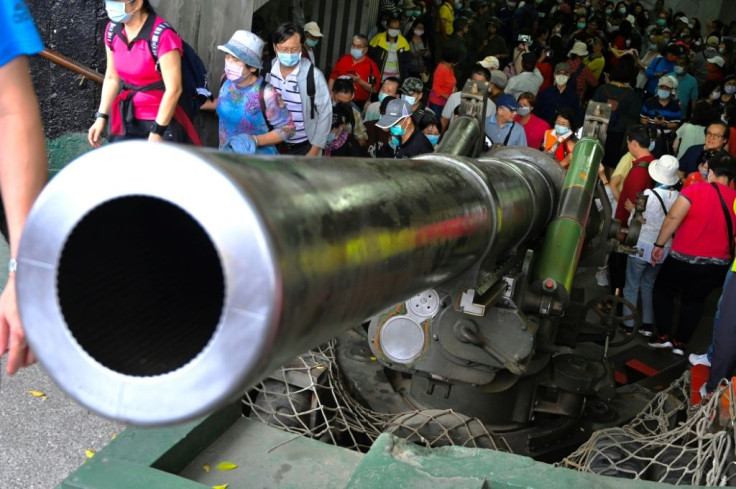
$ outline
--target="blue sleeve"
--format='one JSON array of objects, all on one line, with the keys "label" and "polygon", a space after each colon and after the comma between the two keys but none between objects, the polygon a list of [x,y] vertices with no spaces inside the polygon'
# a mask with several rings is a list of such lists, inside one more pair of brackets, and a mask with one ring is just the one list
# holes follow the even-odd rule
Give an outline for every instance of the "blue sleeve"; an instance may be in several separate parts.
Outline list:
[{"label": "blue sleeve", "polygon": [[4,65],[21,55],[33,55],[43,50],[44,46],[33,22],[30,12],[22,0],[9,1],[5,0],[0,3],[0,31],[4,32],[0,40],[0,67]]},{"label": "blue sleeve", "polygon": [[647,67],[646,72],[646,76],[650,78],[654,75],[655,71],[655,69],[658,65],[661,58],[661,56],[656,56],[650,63]]}]

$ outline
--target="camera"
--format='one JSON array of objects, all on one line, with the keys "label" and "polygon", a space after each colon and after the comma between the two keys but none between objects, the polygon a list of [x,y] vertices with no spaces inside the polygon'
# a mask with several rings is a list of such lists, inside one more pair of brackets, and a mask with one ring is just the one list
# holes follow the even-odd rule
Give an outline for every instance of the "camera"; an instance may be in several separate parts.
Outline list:
[{"label": "camera", "polygon": [[520,34],[518,37],[518,42],[522,42],[526,44],[529,44],[531,41],[531,37],[530,35]]}]

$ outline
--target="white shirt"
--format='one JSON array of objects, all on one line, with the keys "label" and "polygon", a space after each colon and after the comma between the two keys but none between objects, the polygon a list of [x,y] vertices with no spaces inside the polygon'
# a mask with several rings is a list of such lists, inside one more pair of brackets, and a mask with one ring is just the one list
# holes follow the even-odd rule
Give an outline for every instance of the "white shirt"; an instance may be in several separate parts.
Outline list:
[{"label": "white shirt", "polygon": [[[647,261],[651,261],[651,253],[661,227],[666,215],[659,201],[655,195],[651,195],[655,192],[661,197],[666,209],[669,211],[679,195],[678,191],[672,189],[657,188],[653,189],[645,189],[644,194],[648,197],[645,209],[641,216],[646,220],[642,225],[636,248],[643,250],[643,256],[631,255],[635,258]],[[665,245],[665,252],[663,259],[668,255],[672,242],[671,238]],[[633,218],[635,212],[632,212],[629,221]]]},{"label": "white shirt", "polygon": [[505,93],[513,95],[517,99],[523,92],[530,92],[535,95],[537,94],[540,87],[543,82],[543,78],[540,72],[536,69],[532,72],[523,72],[510,78],[505,89]]},{"label": "white shirt", "polygon": [[296,133],[289,139],[286,142],[290,144],[297,144],[308,140],[304,124],[304,118],[302,110],[302,99],[299,91],[297,77],[299,70],[299,64],[284,80],[280,68],[282,67],[278,61],[273,64],[271,71],[269,83],[279,92],[284,102],[286,107],[289,111],[296,128]]},{"label": "white shirt", "polygon": [[[455,107],[456,109],[460,104],[462,92],[458,90],[450,95],[442,111],[441,117],[449,120],[453,120]],[[488,97],[486,104],[486,113],[484,119],[496,114],[497,109],[495,103]]]}]

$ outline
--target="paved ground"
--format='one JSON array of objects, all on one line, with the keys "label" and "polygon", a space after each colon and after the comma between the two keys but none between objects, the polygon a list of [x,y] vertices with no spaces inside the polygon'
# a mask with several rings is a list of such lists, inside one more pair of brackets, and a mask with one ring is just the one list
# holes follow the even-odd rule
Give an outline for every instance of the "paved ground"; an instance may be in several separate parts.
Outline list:
[{"label": "paved ground", "polygon": [[[1,360],[0,383],[0,489],[50,489],[55,487],[71,472],[86,460],[85,450],[99,450],[116,434],[123,430],[123,426],[103,419],[86,410],[66,396],[48,377],[42,368],[38,365],[24,369],[12,378],[5,375],[5,358]],[[7,263],[8,257],[7,244],[0,238],[0,263]],[[7,271],[3,265],[0,274],[0,284],[5,284]],[[28,391],[44,392],[46,398],[32,396]]]}]

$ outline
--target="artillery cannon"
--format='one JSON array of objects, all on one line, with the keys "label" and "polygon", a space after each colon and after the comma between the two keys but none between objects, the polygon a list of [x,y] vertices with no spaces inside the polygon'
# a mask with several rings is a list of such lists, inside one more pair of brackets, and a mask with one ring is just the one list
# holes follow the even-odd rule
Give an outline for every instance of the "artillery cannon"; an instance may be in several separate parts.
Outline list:
[{"label": "artillery cannon", "polygon": [[[231,400],[292,357],[368,320],[367,338],[379,362],[412,378],[411,394],[419,406],[459,407],[494,430],[510,433],[505,440],[516,451],[535,454],[548,445],[529,446],[530,432],[549,440],[559,432],[534,420],[547,414],[561,430],[572,430],[588,399],[611,400],[615,387],[605,361],[595,362],[573,354],[571,348],[582,337],[608,343],[616,333],[612,326],[561,331],[560,320],[570,313],[573,280],[582,252],[595,234],[602,243],[618,231],[611,219],[591,220],[601,149],[601,114],[586,126],[587,136],[577,144],[569,172],[537,150],[504,147],[476,158],[442,152],[400,162],[392,160],[256,158],[181,147],[133,142],[108,146],[81,157],[49,183],[31,212],[18,255],[18,298],[30,343],[50,375],[76,400],[104,416],[141,425],[170,424],[200,416]],[[447,141],[458,139],[457,131],[477,132],[478,124],[465,115]],[[474,157],[480,149],[474,135],[455,147]]]}]

